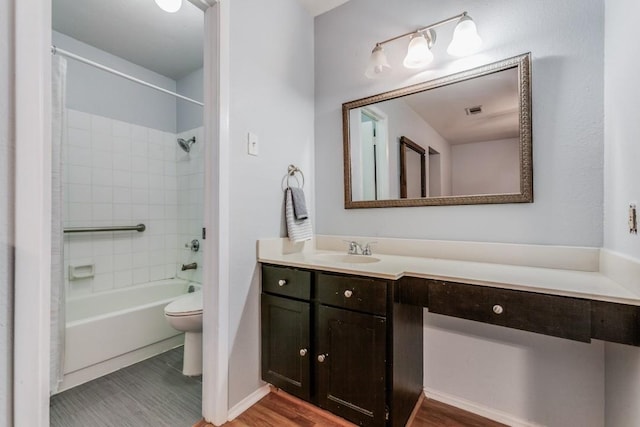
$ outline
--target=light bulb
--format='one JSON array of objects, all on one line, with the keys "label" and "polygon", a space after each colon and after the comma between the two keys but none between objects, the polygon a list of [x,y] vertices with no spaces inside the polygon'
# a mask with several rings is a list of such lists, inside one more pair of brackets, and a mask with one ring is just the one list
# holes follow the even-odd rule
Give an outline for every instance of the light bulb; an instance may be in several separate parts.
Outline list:
[{"label": "light bulb", "polygon": [[434,56],[430,49],[429,43],[423,33],[416,33],[412,37],[408,47],[407,54],[403,62],[403,64],[406,68],[413,69],[424,67],[433,61]]},{"label": "light bulb", "polygon": [[468,15],[464,15],[460,20],[455,28],[452,40],[447,49],[447,51],[450,55],[460,57],[469,55],[477,52],[480,48],[482,44],[482,40],[477,32],[477,28],[473,20]]},{"label": "light bulb", "polygon": [[172,13],[176,12],[180,9],[182,4],[182,0],[155,0],[156,4],[163,10],[167,12]]},{"label": "light bulb", "polygon": [[383,49],[380,45],[376,45],[372,52],[369,60],[369,64],[365,73],[365,76],[372,79],[382,77],[390,73],[391,69]]}]

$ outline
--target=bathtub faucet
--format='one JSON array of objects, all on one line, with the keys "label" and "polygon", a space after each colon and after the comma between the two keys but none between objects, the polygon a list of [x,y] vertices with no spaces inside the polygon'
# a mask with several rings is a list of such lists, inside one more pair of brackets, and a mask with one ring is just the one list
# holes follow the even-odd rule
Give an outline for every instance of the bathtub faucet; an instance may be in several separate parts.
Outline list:
[{"label": "bathtub faucet", "polygon": [[195,262],[188,264],[183,264],[181,268],[182,271],[189,270],[193,270],[197,269],[197,263]]}]

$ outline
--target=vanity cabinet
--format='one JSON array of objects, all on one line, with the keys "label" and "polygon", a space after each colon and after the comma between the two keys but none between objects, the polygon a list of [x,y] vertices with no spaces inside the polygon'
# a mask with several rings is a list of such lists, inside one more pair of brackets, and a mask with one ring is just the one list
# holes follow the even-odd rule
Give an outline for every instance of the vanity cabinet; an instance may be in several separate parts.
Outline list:
[{"label": "vanity cabinet", "polygon": [[359,425],[404,427],[422,391],[422,308],[397,304],[397,283],[385,280],[269,265],[262,265],[262,378],[273,385]]},{"label": "vanity cabinet", "polygon": [[311,348],[310,335],[310,303],[264,294],[261,301],[262,337],[262,375],[264,380],[304,400],[309,400],[311,387],[310,352]]},{"label": "vanity cabinet", "polygon": [[525,291],[520,291],[431,279],[404,277],[399,280],[399,301],[403,304],[428,308],[430,313],[440,314],[578,341],[589,342],[594,339],[640,347],[640,307],[623,304]]}]

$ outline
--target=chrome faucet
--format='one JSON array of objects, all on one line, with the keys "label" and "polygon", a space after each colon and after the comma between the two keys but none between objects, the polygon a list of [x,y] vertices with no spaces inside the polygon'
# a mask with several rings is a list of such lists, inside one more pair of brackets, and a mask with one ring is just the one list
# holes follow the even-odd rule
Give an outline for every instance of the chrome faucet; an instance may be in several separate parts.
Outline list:
[{"label": "chrome faucet", "polygon": [[193,270],[197,269],[197,263],[195,262],[188,264],[183,264],[181,268],[182,271],[189,270]]},{"label": "chrome faucet", "polygon": [[372,244],[377,242],[369,242],[364,244],[364,245],[356,241],[346,241],[349,245],[347,253],[350,255],[372,255],[371,243]]},{"label": "chrome faucet", "polygon": [[354,241],[348,241],[349,246],[348,250],[348,254],[354,255],[361,254],[362,250],[361,246],[358,242]]}]

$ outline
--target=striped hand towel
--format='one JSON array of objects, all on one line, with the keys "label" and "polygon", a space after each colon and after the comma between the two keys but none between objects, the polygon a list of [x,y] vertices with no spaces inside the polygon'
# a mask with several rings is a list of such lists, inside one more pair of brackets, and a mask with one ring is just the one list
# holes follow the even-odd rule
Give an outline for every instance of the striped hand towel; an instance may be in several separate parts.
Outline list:
[{"label": "striped hand towel", "polygon": [[300,242],[312,239],[312,228],[310,218],[299,220],[295,218],[293,203],[293,199],[291,189],[287,188],[285,194],[285,213],[288,235],[289,239],[293,242]]}]

